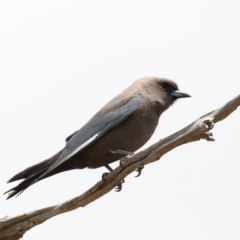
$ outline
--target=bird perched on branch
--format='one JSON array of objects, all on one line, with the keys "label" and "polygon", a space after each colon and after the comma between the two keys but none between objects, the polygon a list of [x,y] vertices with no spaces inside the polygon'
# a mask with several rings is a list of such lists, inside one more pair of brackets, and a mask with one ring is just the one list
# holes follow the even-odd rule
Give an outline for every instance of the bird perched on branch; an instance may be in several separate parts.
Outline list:
[{"label": "bird perched on branch", "polygon": [[[168,79],[153,77],[148,77],[137,80],[130,86],[110,101],[91,118],[82,128],[75,132],[66,139],[66,146],[52,157],[26,169],[12,177],[8,182],[12,182],[17,180],[24,179],[19,185],[7,191],[8,195],[8,199],[20,193],[33,184],[43,179],[64,171],[75,169],[94,168],[105,166],[108,170],[112,170],[109,164],[122,158],[123,155],[130,155],[141,147],[147,142],[154,132],[162,113],[172,105],[177,99],[191,96],[180,91],[176,83]],[[118,190],[122,190],[120,184]]]}]

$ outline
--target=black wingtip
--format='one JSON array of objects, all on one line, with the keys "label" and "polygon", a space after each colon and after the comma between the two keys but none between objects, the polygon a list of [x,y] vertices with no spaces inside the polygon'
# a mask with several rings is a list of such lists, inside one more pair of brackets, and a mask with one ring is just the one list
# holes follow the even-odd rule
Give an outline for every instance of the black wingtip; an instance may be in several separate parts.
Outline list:
[{"label": "black wingtip", "polygon": [[8,197],[5,199],[7,200],[15,196],[16,197],[23,193],[23,192],[25,189],[21,191],[18,192],[14,187],[13,189],[11,189],[5,192],[3,195],[8,194]]},{"label": "black wingtip", "polygon": [[9,183],[20,180],[24,178],[24,176],[21,176],[21,173],[19,173],[15,175],[6,182]]},{"label": "black wingtip", "polygon": [[8,194],[8,197],[5,199],[7,200],[11,198],[18,193],[17,192],[17,191],[13,189],[9,190],[2,195]]}]

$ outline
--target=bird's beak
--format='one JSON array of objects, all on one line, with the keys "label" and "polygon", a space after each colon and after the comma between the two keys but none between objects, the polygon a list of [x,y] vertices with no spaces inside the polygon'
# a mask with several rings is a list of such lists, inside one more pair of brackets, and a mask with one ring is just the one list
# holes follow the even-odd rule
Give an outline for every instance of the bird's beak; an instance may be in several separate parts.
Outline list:
[{"label": "bird's beak", "polygon": [[178,90],[175,90],[171,92],[171,95],[177,98],[182,98],[191,97],[189,94],[185,93],[182,92]]}]

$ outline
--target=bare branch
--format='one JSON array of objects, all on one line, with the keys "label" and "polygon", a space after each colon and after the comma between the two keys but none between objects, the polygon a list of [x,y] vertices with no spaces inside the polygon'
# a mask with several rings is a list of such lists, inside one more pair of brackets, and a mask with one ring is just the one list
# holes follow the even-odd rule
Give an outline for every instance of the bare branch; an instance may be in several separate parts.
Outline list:
[{"label": "bare branch", "polygon": [[239,95],[220,108],[205,115],[181,130],[154,144],[148,148],[132,156],[123,163],[123,168],[120,166],[106,176],[106,182],[100,181],[83,194],[61,204],[33,211],[14,217],[5,217],[0,220],[0,240],[13,240],[21,238],[25,232],[37,225],[40,224],[54,216],[70,211],[80,207],[84,207],[90,203],[104,195],[110,191],[116,186],[129,174],[139,167],[150,163],[159,160],[164,154],[181,145],[189,142],[193,142],[202,139],[209,141],[214,141],[213,135],[210,131],[217,122],[221,121],[230,115],[240,104],[240,95]]}]

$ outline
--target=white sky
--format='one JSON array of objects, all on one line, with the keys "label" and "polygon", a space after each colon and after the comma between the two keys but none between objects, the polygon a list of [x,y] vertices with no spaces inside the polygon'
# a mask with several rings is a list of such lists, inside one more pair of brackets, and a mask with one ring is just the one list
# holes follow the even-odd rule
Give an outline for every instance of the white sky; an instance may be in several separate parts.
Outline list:
[{"label": "white sky", "polygon": [[[79,128],[104,104],[138,78],[146,76],[158,76],[170,78],[176,81],[182,90],[191,94],[192,98],[180,100],[161,117],[159,126],[148,145],[180,129],[204,114],[220,106],[240,93],[240,2],[197,1],[49,1],[0,1],[1,36],[0,40],[1,118],[1,148],[0,189],[2,193],[17,184],[5,184],[9,178],[25,168],[51,156],[64,146],[66,137]],[[134,178],[135,173],[127,177],[121,193],[111,192],[88,206],[54,218],[32,229],[24,235],[24,239],[92,239],[117,240],[124,239],[203,240],[240,239],[240,173],[240,146],[239,109],[228,118],[215,126],[213,130],[216,142],[201,141],[185,145],[164,156],[160,161],[146,166],[140,178]],[[94,170],[76,170],[60,174],[35,184],[18,197],[5,202],[5,196],[0,196],[0,218],[6,215],[12,216],[65,201],[82,193],[98,181],[105,169],[101,168]]]}]

